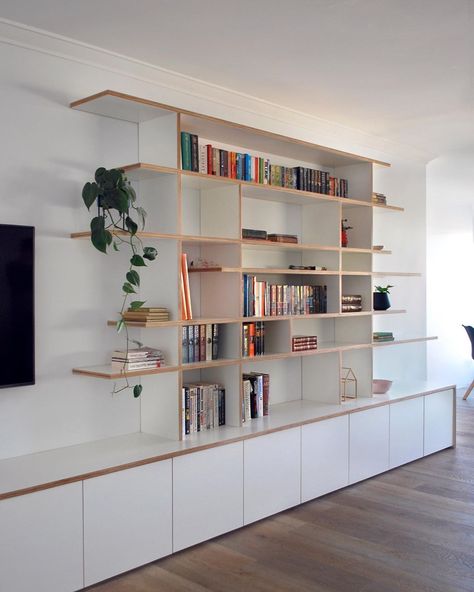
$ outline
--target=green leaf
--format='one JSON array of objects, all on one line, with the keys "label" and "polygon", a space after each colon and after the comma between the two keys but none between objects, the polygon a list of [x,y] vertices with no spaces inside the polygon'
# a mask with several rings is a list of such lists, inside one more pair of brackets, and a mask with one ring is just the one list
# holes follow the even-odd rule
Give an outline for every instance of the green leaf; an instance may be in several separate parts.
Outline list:
[{"label": "green leaf", "polygon": [[119,182],[122,178],[122,174],[120,170],[118,169],[112,169],[111,171],[110,169],[110,173],[109,177],[112,183],[114,183],[114,185],[118,185]]},{"label": "green leaf", "polygon": [[125,326],[125,322],[123,318],[119,320],[116,326],[116,329],[117,333],[120,333],[124,327]]},{"label": "green leaf", "polygon": [[118,188],[115,195],[116,209],[118,209],[120,213],[125,214],[128,212],[130,203],[128,194],[124,188]]},{"label": "green leaf", "polygon": [[142,230],[145,228],[145,224],[147,215],[147,212],[142,207],[139,207],[135,208],[138,215],[140,219]]},{"label": "green leaf", "polygon": [[92,219],[90,224],[91,232],[91,241],[95,248],[104,253],[108,252],[107,251],[108,239],[105,229],[105,221],[103,216],[97,216]]},{"label": "green leaf", "polygon": [[84,185],[82,192],[82,197],[85,204],[88,209],[88,211],[96,199],[99,193],[99,188],[97,184],[89,182]]},{"label": "green leaf", "polygon": [[104,180],[104,176],[106,172],[106,169],[103,167],[99,167],[95,172],[95,181],[99,184]]},{"label": "green leaf", "polygon": [[143,252],[143,257],[146,259],[151,261],[155,260],[158,253],[156,248],[152,247],[144,247]]},{"label": "green leaf", "polygon": [[130,260],[131,265],[137,267],[147,266],[143,258],[140,255],[134,254]]},{"label": "green leaf", "polygon": [[130,283],[126,282],[125,282],[122,287],[123,292],[127,293],[128,294],[136,293],[133,287]]},{"label": "green leaf", "polygon": [[135,311],[141,308],[146,302],[147,301],[132,301],[130,304],[130,310]]},{"label": "green leaf", "polygon": [[130,270],[126,275],[126,279],[127,279],[129,283],[135,286],[139,286],[140,284],[140,277],[137,271],[134,270]]},{"label": "green leaf", "polygon": [[119,251],[119,248],[116,241],[113,241],[113,247],[115,251]]},{"label": "green leaf", "polygon": [[111,232],[107,230],[105,230],[105,236],[107,244],[107,246],[111,246],[109,245],[112,244],[113,240],[113,236]]},{"label": "green leaf", "polygon": [[143,388],[143,386],[139,384],[138,384],[139,385],[135,385],[133,389],[133,394],[135,398],[141,397],[140,396],[142,392]]},{"label": "green leaf", "polygon": [[131,339],[129,339],[129,342],[134,343],[139,348],[143,347],[143,343],[137,340]]},{"label": "green leaf", "polygon": [[126,188],[128,192],[130,200],[133,203],[135,203],[137,198],[136,193],[133,187],[130,183],[127,183]]},{"label": "green leaf", "polygon": [[138,229],[138,226],[128,215],[125,220],[126,226],[132,236],[135,235]]}]

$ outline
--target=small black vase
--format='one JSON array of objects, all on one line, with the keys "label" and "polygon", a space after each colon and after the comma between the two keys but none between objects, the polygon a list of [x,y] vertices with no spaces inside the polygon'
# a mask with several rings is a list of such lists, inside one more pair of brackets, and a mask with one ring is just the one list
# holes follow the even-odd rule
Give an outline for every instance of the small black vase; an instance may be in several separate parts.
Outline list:
[{"label": "small black vase", "polygon": [[373,292],[373,306],[374,310],[385,310],[389,309],[391,305],[388,294],[383,292]]}]

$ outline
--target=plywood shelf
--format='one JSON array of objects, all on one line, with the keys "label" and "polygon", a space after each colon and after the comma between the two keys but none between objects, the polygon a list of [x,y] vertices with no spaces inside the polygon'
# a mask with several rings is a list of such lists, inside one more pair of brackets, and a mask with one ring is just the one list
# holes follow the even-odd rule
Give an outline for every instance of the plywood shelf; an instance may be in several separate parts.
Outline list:
[{"label": "plywood shelf", "polygon": [[422,337],[398,339],[392,341],[372,342],[373,347],[377,347],[393,345],[408,344],[412,343],[425,342],[435,340],[439,338],[436,336],[429,336],[425,337]]},{"label": "plywood shelf", "polygon": [[136,370],[125,372],[118,368],[113,367],[110,365],[101,365],[86,367],[73,368],[72,372],[75,374],[104,379],[113,380],[159,374],[171,372],[175,372],[179,370],[179,366],[165,366],[158,368]]},{"label": "plywood shelf", "polygon": [[422,274],[418,272],[405,272],[389,271],[385,271],[383,272],[379,271],[377,272],[375,271],[370,274],[374,277],[391,277],[389,276],[398,277],[422,277]]}]

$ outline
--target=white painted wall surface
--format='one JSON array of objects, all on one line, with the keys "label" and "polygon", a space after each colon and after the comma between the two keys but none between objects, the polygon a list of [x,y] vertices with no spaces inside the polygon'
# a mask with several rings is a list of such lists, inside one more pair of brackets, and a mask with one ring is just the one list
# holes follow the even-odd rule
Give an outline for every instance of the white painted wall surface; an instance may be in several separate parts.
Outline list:
[{"label": "white painted wall surface", "polygon": [[[393,189],[393,202],[407,207],[407,214],[385,214],[381,221],[388,229],[383,235],[383,242],[397,254],[392,265],[424,272],[424,163],[410,164],[417,154],[369,135],[237,93],[48,35],[12,26],[0,21],[0,127],[3,139],[0,150],[0,173],[2,180],[0,220],[5,223],[33,224],[37,230],[36,265],[37,385],[29,387],[0,391],[0,459],[42,450],[138,431],[140,427],[139,402],[126,393],[111,397],[109,382],[71,375],[71,367],[105,362],[115,343],[113,331],[105,323],[117,306],[121,273],[107,271],[105,256],[92,252],[89,243],[69,240],[69,232],[86,228],[88,218],[80,196],[82,186],[98,165],[111,166],[136,161],[136,137],[129,123],[113,121],[68,109],[69,102],[108,88],[156,100],[395,163],[392,169],[377,173],[376,190]],[[410,317],[393,319],[389,324],[404,323],[403,327],[423,330],[425,307],[423,280],[419,282],[417,291],[409,295],[394,291],[394,306],[411,305]],[[387,355],[400,373],[424,373],[424,346],[417,346],[417,362],[409,351],[398,348]],[[388,361],[376,362],[377,375],[388,377]],[[394,230],[404,225],[409,232]]]},{"label": "white painted wall surface", "polygon": [[427,302],[428,314],[428,330],[440,336],[439,341],[429,348],[428,363],[429,378],[464,387],[468,386],[474,377],[474,365],[467,335],[461,324],[474,325],[474,150],[458,153],[451,153],[430,162],[427,167],[427,241],[428,247],[427,270],[428,296]]}]

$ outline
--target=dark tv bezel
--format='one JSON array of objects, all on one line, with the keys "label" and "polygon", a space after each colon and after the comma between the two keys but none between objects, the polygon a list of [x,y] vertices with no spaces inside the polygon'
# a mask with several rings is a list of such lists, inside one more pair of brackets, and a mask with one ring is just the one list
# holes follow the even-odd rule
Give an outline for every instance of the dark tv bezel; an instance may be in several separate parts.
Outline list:
[{"label": "dark tv bezel", "polygon": [[3,228],[15,228],[28,229],[32,231],[33,250],[32,271],[33,278],[32,279],[33,299],[32,322],[32,334],[33,340],[32,357],[33,379],[32,381],[8,384],[0,384],[0,389],[36,385],[36,373],[35,354],[36,350],[35,313],[35,307],[36,303],[35,294],[35,248],[36,234],[35,227],[27,225],[6,224],[0,223],[0,230]]}]

